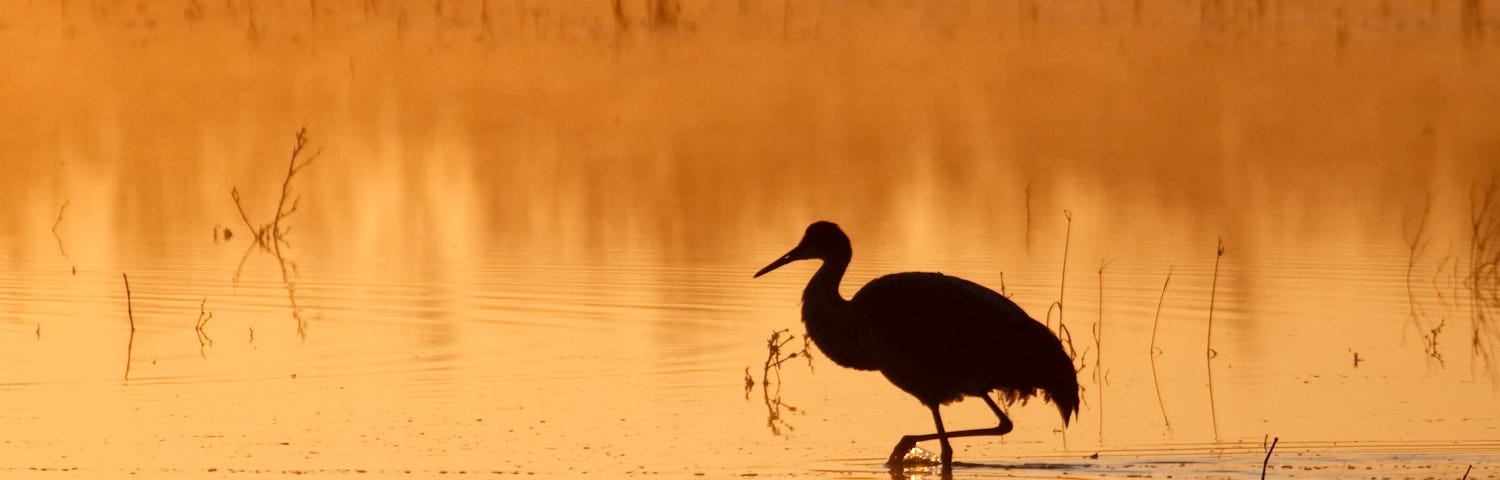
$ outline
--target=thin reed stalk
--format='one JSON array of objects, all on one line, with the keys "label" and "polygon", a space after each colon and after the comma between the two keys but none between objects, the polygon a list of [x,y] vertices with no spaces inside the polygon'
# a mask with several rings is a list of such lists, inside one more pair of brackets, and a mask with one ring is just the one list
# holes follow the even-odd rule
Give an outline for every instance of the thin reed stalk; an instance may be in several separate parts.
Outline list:
[{"label": "thin reed stalk", "polygon": [[127,345],[127,355],[123,379],[128,381],[133,355],[133,340],[136,329],[133,317],[133,303],[130,286],[126,273],[122,272],[122,276],[127,296],[127,313],[130,327]]},{"label": "thin reed stalk", "polygon": [[1215,265],[1212,279],[1209,310],[1208,315],[1208,324],[1205,351],[1205,360],[1207,369],[1208,385],[1210,400],[1211,416],[1214,434],[1216,442],[1219,438],[1219,431],[1217,425],[1216,405],[1213,384],[1212,360],[1216,357],[1217,353],[1212,347],[1213,316],[1216,297],[1217,276],[1220,268],[1220,261],[1225,252],[1224,242],[1219,237],[1216,253]]},{"label": "thin reed stalk", "polygon": [[1172,276],[1174,266],[1169,266],[1169,271],[1164,282],[1158,303],[1153,323],[1152,333],[1150,343],[1150,347],[1148,352],[1150,360],[1154,385],[1165,426],[1170,435],[1171,430],[1171,426],[1164,403],[1164,399],[1160,387],[1157,367],[1156,358],[1161,351],[1158,348],[1156,342],[1160,317],[1165,295]]},{"label": "thin reed stalk", "polygon": [[1263,462],[1261,476],[1261,480],[1265,480],[1266,472],[1269,460],[1275,447],[1279,441],[1279,437],[1275,437],[1272,441],[1270,447],[1267,451]]}]

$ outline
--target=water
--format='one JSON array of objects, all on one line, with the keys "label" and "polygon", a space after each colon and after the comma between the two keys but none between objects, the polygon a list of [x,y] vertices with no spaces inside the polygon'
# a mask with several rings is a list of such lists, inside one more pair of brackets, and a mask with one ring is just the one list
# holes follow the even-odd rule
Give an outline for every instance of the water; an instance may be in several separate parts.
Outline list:
[{"label": "water", "polygon": [[[1500,468],[1493,324],[1471,294],[1471,198],[1493,178],[1500,135],[1490,128],[1500,96],[1495,13],[1458,4],[1094,3],[690,3],[658,13],[625,1],[618,19],[608,4],[492,2],[414,5],[373,2],[110,4],[12,2],[0,12],[0,263],[0,472],[47,477],[360,476],[884,477],[883,458],[899,435],[931,431],[929,414],[877,374],[841,370],[818,353],[783,364],[779,388],[761,389],[766,337],[779,328],[801,337],[797,299],[814,265],[799,262],[756,280],[749,275],[793,246],[808,221],[835,220],[852,236],[855,254],[844,292],[889,271],[937,270],[1001,289],[1040,320],[1058,298],[1080,359],[1083,412],[1065,431],[1050,405],[1012,406],[1016,430],[1002,439],[957,439],[960,477],[1256,477],[1274,436],[1268,476],[1430,478],[1492,478]],[[256,246],[229,191],[236,190],[253,228],[272,221],[298,128],[308,128],[307,166],[292,178],[281,258]],[[979,401],[944,407],[950,429],[990,426],[993,419]],[[1205,353],[1211,298],[1213,394]],[[1150,344],[1160,298],[1154,367]]]}]

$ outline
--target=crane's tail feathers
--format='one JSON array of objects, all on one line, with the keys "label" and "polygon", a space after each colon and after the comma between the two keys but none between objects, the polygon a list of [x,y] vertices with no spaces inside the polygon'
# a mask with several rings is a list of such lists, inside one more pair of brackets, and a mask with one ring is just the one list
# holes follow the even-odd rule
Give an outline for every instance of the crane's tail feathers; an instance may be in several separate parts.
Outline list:
[{"label": "crane's tail feathers", "polygon": [[1079,391],[1075,381],[1071,388],[1066,387],[1060,388],[1049,388],[1045,389],[1044,398],[1056,405],[1061,415],[1065,426],[1069,424],[1071,419],[1077,416],[1079,409]]}]

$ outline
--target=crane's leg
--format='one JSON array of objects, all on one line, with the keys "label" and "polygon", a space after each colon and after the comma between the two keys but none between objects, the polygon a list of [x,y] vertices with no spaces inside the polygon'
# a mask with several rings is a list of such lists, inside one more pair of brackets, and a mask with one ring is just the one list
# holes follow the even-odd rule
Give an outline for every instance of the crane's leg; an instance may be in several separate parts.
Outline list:
[{"label": "crane's leg", "polygon": [[986,395],[981,396],[1000,420],[1000,424],[992,428],[966,430],[951,432],[944,431],[936,406],[931,406],[938,429],[938,433],[921,435],[904,435],[896,445],[888,458],[886,465],[894,469],[901,467],[908,452],[919,442],[937,439],[941,440],[943,446],[945,466],[951,463],[951,450],[948,444],[948,439],[973,436],[999,436],[1009,433],[1013,428],[1013,424],[993,400]]},{"label": "crane's leg", "polygon": [[1010,432],[1013,428],[1013,423],[994,401],[986,394],[981,397],[997,416],[1000,423],[994,430],[998,431],[997,435],[1003,435]]},{"label": "crane's leg", "polygon": [[938,405],[931,405],[930,407],[933,415],[938,437],[941,447],[941,454],[942,468],[944,472],[951,472],[953,452],[941,418]]}]

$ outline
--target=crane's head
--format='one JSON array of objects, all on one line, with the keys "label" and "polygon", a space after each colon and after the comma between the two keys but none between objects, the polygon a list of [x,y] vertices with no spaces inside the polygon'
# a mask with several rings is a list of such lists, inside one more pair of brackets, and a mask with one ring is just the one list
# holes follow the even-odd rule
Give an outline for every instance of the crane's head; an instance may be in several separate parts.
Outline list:
[{"label": "crane's head", "polygon": [[810,259],[833,260],[846,262],[851,258],[852,254],[849,238],[836,224],[826,221],[818,221],[808,226],[799,244],[786,254],[768,265],[756,273],[753,277],[758,277],[793,261]]}]

